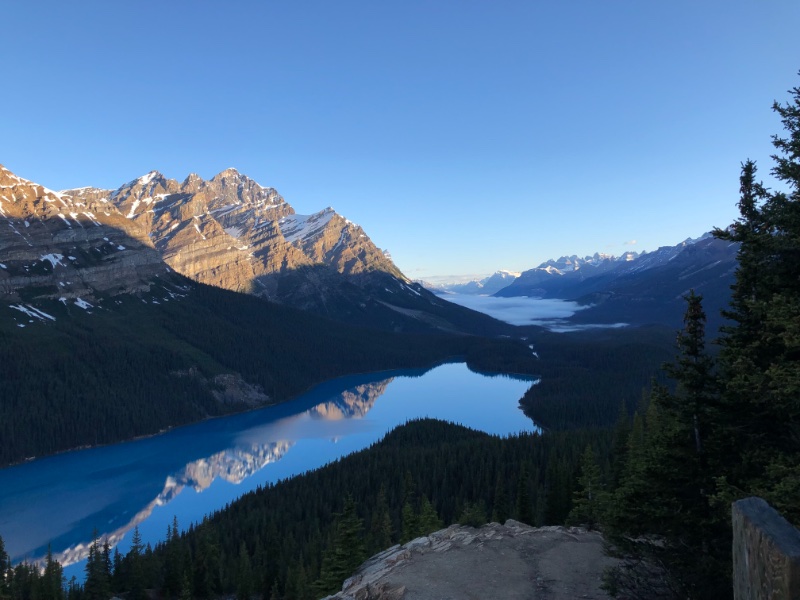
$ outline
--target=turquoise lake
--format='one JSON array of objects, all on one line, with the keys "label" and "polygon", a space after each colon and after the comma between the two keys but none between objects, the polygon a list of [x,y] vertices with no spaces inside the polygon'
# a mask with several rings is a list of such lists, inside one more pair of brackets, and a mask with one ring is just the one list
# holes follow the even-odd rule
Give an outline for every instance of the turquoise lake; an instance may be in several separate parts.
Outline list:
[{"label": "turquoise lake", "polygon": [[50,543],[55,557],[67,566],[64,573],[82,578],[82,567],[94,529],[124,553],[129,548],[131,531],[137,524],[145,543],[162,540],[175,515],[182,529],[253,489],[316,468],[365,447],[382,438],[389,430],[411,419],[429,417],[452,421],[499,436],[538,429],[517,404],[529,387],[538,383],[534,379],[474,373],[461,363],[447,363],[429,370],[400,370],[346,377],[326,382],[294,400],[275,406],[173,429],[162,434],[130,442],[60,454],[0,470],[0,531],[13,562],[42,559]]}]

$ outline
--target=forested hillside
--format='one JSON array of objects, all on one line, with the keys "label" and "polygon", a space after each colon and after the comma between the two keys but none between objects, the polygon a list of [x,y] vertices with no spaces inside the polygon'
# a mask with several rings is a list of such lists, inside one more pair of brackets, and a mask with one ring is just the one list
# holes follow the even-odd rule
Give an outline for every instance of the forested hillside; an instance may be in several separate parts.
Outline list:
[{"label": "forested hillside", "polygon": [[461,357],[478,369],[532,372],[535,363],[526,346],[518,342],[433,333],[399,334],[350,326],[264,300],[186,281],[189,291],[170,301],[144,302],[135,296],[115,296],[89,312],[56,301],[39,306],[56,320],[43,320],[19,329],[10,318],[0,320],[0,367],[0,465],[75,447],[115,442],[197,420],[286,400],[325,380],[346,374],[406,367],[424,367],[449,358]]}]

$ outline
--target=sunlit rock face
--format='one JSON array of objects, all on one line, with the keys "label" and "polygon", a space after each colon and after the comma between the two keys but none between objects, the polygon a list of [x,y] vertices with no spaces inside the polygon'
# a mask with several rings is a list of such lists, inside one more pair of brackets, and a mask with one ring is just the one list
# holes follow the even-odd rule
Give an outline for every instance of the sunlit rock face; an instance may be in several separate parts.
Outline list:
[{"label": "sunlit rock face", "polygon": [[154,171],[112,190],[87,187],[55,192],[3,169],[0,173],[0,223],[9,227],[0,227],[0,293],[12,301],[46,299],[80,302],[98,296],[145,292],[155,284],[186,286],[176,273],[206,284],[255,295],[345,321],[398,330],[433,328],[459,330],[441,316],[453,308],[406,278],[393,263],[388,253],[376,247],[361,227],[328,208],[310,215],[300,215],[272,188],[265,187],[231,168],[206,181],[193,173],[180,183]]},{"label": "sunlit rock face", "polygon": [[[297,215],[292,207],[272,188],[264,187],[234,169],[226,169],[208,181],[192,173],[181,183],[153,171],[110,192],[86,188],[82,193],[93,198],[105,194],[121,215],[139,226],[170,267],[194,280],[232,290],[252,293],[276,300],[286,299],[279,293],[279,275],[308,267],[321,266],[347,276],[379,271],[402,278],[402,274],[385,254],[373,244],[362,228],[328,208],[311,215]],[[67,190],[65,194],[77,194],[80,190]]]},{"label": "sunlit rock face", "polygon": [[164,275],[167,269],[146,233],[138,224],[125,218],[102,190],[76,190],[74,194],[59,193],[17,176],[0,165],[0,295],[12,300],[19,298],[21,291],[26,290],[28,298],[73,299],[91,295],[96,291],[111,294],[147,291],[157,275]]}]

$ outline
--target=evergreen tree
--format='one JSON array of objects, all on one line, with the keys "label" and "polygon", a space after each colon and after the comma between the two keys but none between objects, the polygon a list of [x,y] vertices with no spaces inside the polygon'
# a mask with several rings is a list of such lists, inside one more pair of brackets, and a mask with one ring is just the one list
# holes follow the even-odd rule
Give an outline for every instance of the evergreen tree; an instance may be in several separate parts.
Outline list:
[{"label": "evergreen tree", "polygon": [[122,591],[124,571],[122,557],[118,550],[115,546],[112,561],[112,576],[111,587],[112,591],[117,592]]},{"label": "evergreen tree", "polygon": [[624,400],[620,404],[619,415],[614,429],[611,452],[611,463],[609,483],[611,489],[615,489],[619,484],[622,478],[622,471],[627,460],[628,443],[631,429],[631,422]]},{"label": "evergreen tree", "polygon": [[275,581],[271,587],[270,600],[280,600],[280,595],[277,581]]},{"label": "evergreen tree", "polygon": [[144,547],[142,541],[141,535],[137,525],[134,529],[131,541],[131,547],[126,556],[126,561],[128,564],[129,579],[127,583],[127,588],[130,592],[130,600],[146,600],[144,567],[143,560]]},{"label": "evergreen tree", "polygon": [[509,518],[508,498],[506,494],[506,488],[504,484],[504,481],[499,472],[496,479],[493,501],[493,506],[491,520],[502,524]]},{"label": "evergreen tree", "polygon": [[237,570],[237,591],[236,596],[237,600],[249,600],[253,594],[253,578],[252,567],[246,545],[242,542],[239,549],[239,562]]},{"label": "evergreen tree", "polygon": [[219,547],[208,524],[204,522],[199,528],[198,546],[193,562],[194,595],[200,599],[213,598],[220,590],[219,580],[220,564]]},{"label": "evergreen tree", "polygon": [[8,583],[8,576],[7,574],[10,568],[10,563],[8,555],[5,549],[4,541],[0,535],[0,598],[7,598],[9,594]]},{"label": "evergreen tree", "polygon": [[427,497],[428,496],[423,496],[421,502],[420,512],[418,520],[418,530],[417,534],[420,536],[427,535],[440,529],[443,527],[443,523],[434,507]]},{"label": "evergreen tree", "polygon": [[80,585],[77,580],[76,576],[73,575],[70,579],[67,586],[67,600],[81,600],[82,596],[82,590]]},{"label": "evergreen tree", "polygon": [[176,515],[174,516],[172,525],[168,525],[166,535],[163,565],[164,575],[163,592],[170,597],[178,597],[181,592],[184,573],[184,569],[180,546],[178,524]]},{"label": "evergreen tree", "polygon": [[459,524],[474,527],[480,527],[486,523],[486,508],[484,503],[481,499],[473,503],[469,502],[465,504],[458,521]]},{"label": "evergreen tree", "polygon": [[418,536],[420,528],[419,515],[412,504],[411,499],[407,499],[402,508],[402,526],[400,543],[403,544],[414,539]]},{"label": "evergreen tree", "polygon": [[345,579],[351,576],[364,559],[363,540],[363,527],[362,520],[357,516],[355,503],[352,497],[348,496],[345,501],[342,513],[338,514],[333,527],[333,536],[329,547],[323,557],[320,578],[317,583],[317,588],[320,593],[328,595],[340,589]]},{"label": "evergreen tree", "polygon": [[90,547],[85,569],[86,576],[84,586],[84,593],[86,600],[106,600],[111,596],[110,582],[107,575],[103,553],[100,547],[98,533],[96,528],[93,533],[93,540]]},{"label": "evergreen tree", "polygon": [[787,137],[772,136],[776,151],[772,175],[788,187],[786,191],[768,191],[756,178],[756,166],[751,160],[743,163],[740,181],[740,218],[726,230],[715,230],[716,237],[739,243],[738,264],[730,308],[725,314],[733,323],[723,330],[720,369],[723,381],[720,432],[721,458],[720,499],[726,501],[744,494],[757,494],[764,497],[795,523],[800,523],[800,453],[797,442],[800,436],[800,381],[796,375],[800,352],[800,87],[791,89],[792,100],[784,105],[775,102],[773,109],[781,118]]},{"label": "evergreen tree", "polygon": [[180,600],[190,600],[193,598],[192,591],[192,586],[187,573],[185,571],[182,576],[181,584],[180,597],[179,595]]},{"label": "evergreen tree", "polygon": [[587,445],[581,463],[581,473],[578,479],[578,485],[574,494],[573,507],[568,516],[567,524],[584,525],[591,531],[598,526],[607,507],[607,495],[602,485],[601,472],[596,460],[595,455],[590,445]]},{"label": "evergreen tree", "polygon": [[391,546],[392,540],[392,526],[390,513],[386,497],[386,488],[384,484],[381,484],[378,495],[375,510],[373,514],[371,528],[372,547],[375,552],[385,549]]},{"label": "evergreen tree", "polygon": [[40,594],[41,600],[63,600],[64,592],[64,584],[63,567],[53,558],[51,546],[49,544],[45,562],[45,568],[41,577]]},{"label": "evergreen tree", "polygon": [[102,571],[102,578],[104,582],[104,592],[111,592],[113,580],[113,564],[110,544],[107,537],[103,543],[101,555],[101,562],[100,567]]},{"label": "evergreen tree", "polygon": [[517,485],[516,508],[515,517],[517,521],[533,526],[533,508],[529,489],[530,483],[530,479],[527,464],[523,463],[520,469]]},{"label": "evergreen tree", "polygon": [[546,475],[546,488],[544,518],[544,524],[551,525],[563,524],[571,508],[572,495],[573,491],[572,473],[576,467],[566,457],[554,453],[550,455],[547,466]]},{"label": "evergreen tree", "polygon": [[668,588],[690,596],[723,598],[730,595],[729,565],[730,539],[726,536],[728,515],[711,507],[715,460],[710,460],[717,452],[711,433],[716,414],[716,385],[711,358],[705,353],[705,316],[700,298],[692,292],[686,297],[687,305],[683,328],[677,339],[679,354],[673,363],[664,368],[677,384],[674,394],[662,386],[654,385],[644,424],[635,416],[628,452],[628,458],[610,515],[610,536],[618,546],[632,555],[646,558],[650,565],[662,565],[669,574]]}]

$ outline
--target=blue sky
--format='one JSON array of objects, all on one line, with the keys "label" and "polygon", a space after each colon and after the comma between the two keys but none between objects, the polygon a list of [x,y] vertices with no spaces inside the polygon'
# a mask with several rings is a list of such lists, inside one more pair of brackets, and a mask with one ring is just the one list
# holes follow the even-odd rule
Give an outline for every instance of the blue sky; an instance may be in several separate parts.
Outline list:
[{"label": "blue sky", "polygon": [[521,270],[562,254],[651,250],[729,223],[736,215],[739,164],[747,158],[758,159],[763,176],[769,174],[770,135],[781,130],[770,103],[788,98],[787,89],[800,84],[800,2],[789,0],[643,2],[639,0],[449,1],[139,2],[4,2],[0,43],[4,88],[0,103],[0,162],[18,174],[54,189],[90,185],[113,188],[153,169],[180,180],[193,171],[207,178],[230,166],[277,190],[303,215],[329,206],[362,225],[378,246],[389,250],[400,268],[411,277]]}]

